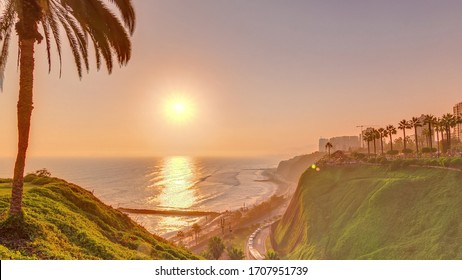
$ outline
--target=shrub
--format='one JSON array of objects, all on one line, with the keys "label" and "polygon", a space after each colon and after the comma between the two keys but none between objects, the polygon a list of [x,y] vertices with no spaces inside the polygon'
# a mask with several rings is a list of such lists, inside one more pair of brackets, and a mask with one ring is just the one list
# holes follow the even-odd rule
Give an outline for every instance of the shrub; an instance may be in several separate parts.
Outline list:
[{"label": "shrub", "polygon": [[240,249],[232,247],[229,247],[227,250],[228,256],[229,256],[231,260],[243,260],[245,257],[244,252]]},{"label": "shrub", "polygon": [[404,154],[408,154],[413,153],[413,150],[408,148],[407,149],[403,149],[402,151]]},{"label": "shrub", "polygon": [[451,167],[458,168],[462,168],[462,158],[450,158],[452,159],[448,159],[448,165]]},{"label": "shrub", "polygon": [[399,151],[397,150],[390,150],[385,154],[392,155],[398,155],[399,153]]},{"label": "shrub", "polygon": [[354,159],[361,160],[362,160],[366,158],[366,155],[364,153],[354,152],[353,154],[352,152],[352,156]]},{"label": "shrub", "polygon": [[435,148],[431,148],[431,149],[428,147],[423,147],[421,150],[422,153],[430,153],[435,152],[438,150]]},{"label": "shrub", "polygon": [[265,256],[265,260],[280,260],[280,258],[278,254],[278,253],[273,250],[269,250]]},{"label": "shrub", "polygon": [[40,169],[36,171],[35,170],[35,175],[37,175],[39,177],[49,177],[51,176],[51,172],[50,172],[45,168],[41,168],[43,169]]}]

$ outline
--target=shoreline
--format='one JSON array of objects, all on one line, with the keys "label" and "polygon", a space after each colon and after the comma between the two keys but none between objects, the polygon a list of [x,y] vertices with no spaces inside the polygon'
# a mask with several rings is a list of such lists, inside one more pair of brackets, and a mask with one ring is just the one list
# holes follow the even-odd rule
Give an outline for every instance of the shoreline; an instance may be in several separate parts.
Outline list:
[{"label": "shoreline", "polygon": [[[283,214],[288,205],[293,193],[292,191],[297,186],[293,182],[282,180],[277,173],[275,168],[270,168],[266,169],[258,169],[262,171],[260,175],[264,176],[268,179],[262,180],[253,180],[261,183],[271,182],[277,186],[275,190],[270,197],[249,208],[245,209],[241,208],[219,213],[219,215],[210,219],[202,219],[198,223],[201,228],[200,238],[196,241],[189,227],[184,227],[175,232],[170,232],[162,236],[171,242],[187,248],[198,254],[202,252],[207,246],[208,241],[212,236],[221,236],[225,241],[229,241],[233,231],[237,232],[254,225],[263,223],[267,220],[276,216]],[[275,196],[278,202],[271,211],[259,211],[259,207],[266,204],[270,204]],[[179,238],[175,233],[179,231],[185,232],[185,237]],[[224,220],[226,225],[224,230],[220,224],[220,220]],[[255,209],[257,211],[251,211]]]},{"label": "shoreline", "polygon": [[[236,215],[237,212],[242,212],[242,208],[250,209],[269,201],[274,196],[286,196],[289,192],[289,184],[278,179],[276,172],[277,168],[258,168],[254,169],[243,169],[241,173],[242,175],[239,186],[241,189],[242,198],[246,196],[245,189],[246,186],[254,187],[256,185],[263,185],[261,193],[245,198],[249,201],[240,206],[235,203],[231,203],[228,207],[221,207],[221,209],[214,210],[205,208],[192,210],[182,209],[156,209],[129,207],[118,207],[119,210],[129,215],[131,219],[144,227],[149,231],[170,240],[176,240],[176,234],[180,231],[190,234],[192,225],[196,223],[202,228],[207,229],[213,226],[217,218],[221,219],[232,220],[229,215]],[[164,220],[178,220],[177,225],[172,225],[165,227]],[[226,206],[227,202],[223,201],[222,206]],[[161,224],[161,228],[157,227]]]}]

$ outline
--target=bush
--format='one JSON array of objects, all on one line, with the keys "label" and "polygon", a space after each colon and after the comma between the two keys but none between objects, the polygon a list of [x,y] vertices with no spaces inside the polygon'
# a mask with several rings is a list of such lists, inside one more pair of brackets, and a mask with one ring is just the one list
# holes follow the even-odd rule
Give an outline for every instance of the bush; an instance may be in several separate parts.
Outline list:
[{"label": "bush", "polygon": [[421,152],[424,153],[430,153],[435,152],[438,150],[435,148],[430,149],[429,147],[425,147],[421,149]]},{"label": "bush", "polygon": [[385,164],[389,162],[387,159],[388,158],[382,157],[378,157],[380,158],[377,158],[376,162],[381,164]]},{"label": "bush", "polygon": [[34,185],[41,186],[51,183],[55,181],[56,180],[50,177],[37,177],[30,182]]},{"label": "bush", "polygon": [[450,158],[452,159],[448,159],[448,166],[456,168],[462,168],[462,158]]},{"label": "bush", "polygon": [[244,252],[240,249],[232,247],[229,247],[227,250],[228,256],[229,256],[231,260],[243,260],[245,257]]},{"label": "bush", "polygon": [[278,253],[273,250],[269,250],[265,256],[265,260],[280,260],[280,258],[278,254]]},{"label": "bush", "polygon": [[391,160],[390,169],[391,170],[396,170],[400,168],[401,168],[403,160],[399,159],[396,160],[392,161]]},{"label": "bush", "polygon": [[51,176],[51,172],[50,172],[45,168],[41,168],[43,169],[40,169],[36,171],[35,170],[35,175],[37,175],[39,177],[49,177]]},{"label": "bush", "polygon": [[357,160],[362,160],[366,158],[366,154],[357,152],[353,152],[355,153],[352,153],[352,157]]},{"label": "bush", "polygon": [[413,150],[408,148],[407,149],[403,149],[402,151],[404,154],[408,154],[413,153]]},{"label": "bush", "polygon": [[399,153],[399,151],[397,150],[390,150],[385,154],[392,155],[398,155]]}]

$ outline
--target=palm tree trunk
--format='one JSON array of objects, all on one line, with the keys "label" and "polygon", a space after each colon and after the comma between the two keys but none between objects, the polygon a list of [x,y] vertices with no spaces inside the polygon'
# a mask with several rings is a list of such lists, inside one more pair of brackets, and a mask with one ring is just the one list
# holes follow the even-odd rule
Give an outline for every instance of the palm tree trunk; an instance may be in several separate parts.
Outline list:
[{"label": "palm tree trunk", "polygon": [[380,138],[381,142],[381,154],[383,157],[384,152],[383,151],[383,137]]},{"label": "palm tree trunk", "polygon": [[377,156],[376,151],[376,139],[374,138],[373,142],[374,140],[374,157],[376,157]]},{"label": "palm tree trunk", "polygon": [[444,149],[445,151],[444,146],[444,129],[441,129],[441,149],[444,154]]},{"label": "palm tree trunk", "polygon": [[429,139],[430,153],[434,152],[433,151],[432,148],[433,150],[432,143],[433,140],[432,135],[432,130],[431,123],[430,121],[428,126],[429,130]]},{"label": "palm tree trunk", "polygon": [[390,151],[394,150],[393,149],[393,147],[392,136],[390,132],[390,144],[391,146]]},{"label": "palm tree trunk", "polygon": [[450,127],[448,127],[447,132],[447,142],[448,150],[452,149],[451,148],[451,136]]},{"label": "palm tree trunk", "polygon": [[12,188],[12,194],[9,213],[11,216],[20,214],[22,211],[23,181],[27,148],[28,148],[31,117],[33,106],[33,83],[34,61],[34,49],[35,39],[20,39],[20,82],[19,97],[17,105],[18,131],[18,151],[14,169],[14,174]]},{"label": "palm tree trunk", "polygon": [[403,129],[403,134],[404,138],[403,136],[403,142],[404,150],[406,150],[406,136],[405,129]]},{"label": "palm tree trunk", "polygon": [[370,141],[367,141],[368,153],[368,158],[370,158]]},{"label": "palm tree trunk", "polygon": [[415,137],[416,151],[416,155],[418,154],[419,150],[418,143],[417,128],[416,126],[414,127],[415,131]]},{"label": "palm tree trunk", "polygon": [[446,127],[446,136],[447,146],[447,150],[448,152],[451,148],[451,129],[448,127]]},{"label": "palm tree trunk", "polygon": [[437,140],[437,144],[436,142],[437,146],[437,157],[439,157],[440,153],[439,137],[439,132],[437,131],[436,130]]}]

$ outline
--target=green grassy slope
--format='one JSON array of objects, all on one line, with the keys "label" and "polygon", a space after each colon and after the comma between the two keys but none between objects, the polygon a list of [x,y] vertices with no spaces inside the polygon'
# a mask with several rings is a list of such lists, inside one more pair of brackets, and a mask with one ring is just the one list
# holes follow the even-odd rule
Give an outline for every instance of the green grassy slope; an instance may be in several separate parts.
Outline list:
[{"label": "green grassy slope", "polygon": [[302,175],[297,191],[287,211],[279,224],[273,226],[273,244],[288,259],[462,259],[462,173],[456,171],[416,167],[406,167],[398,169],[385,166],[334,166],[322,168],[320,172],[310,169]]},{"label": "green grassy slope", "polygon": [[5,180],[0,181],[0,213],[2,217],[0,225],[0,259],[145,259],[197,259],[192,253],[174,246],[157,236],[151,234],[131,220],[124,214],[104,204],[89,192],[77,186],[56,178],[39,178],[35,176],[28,175],[24,198],[24,217],[20,219],[6,219],[11,189]]}]

